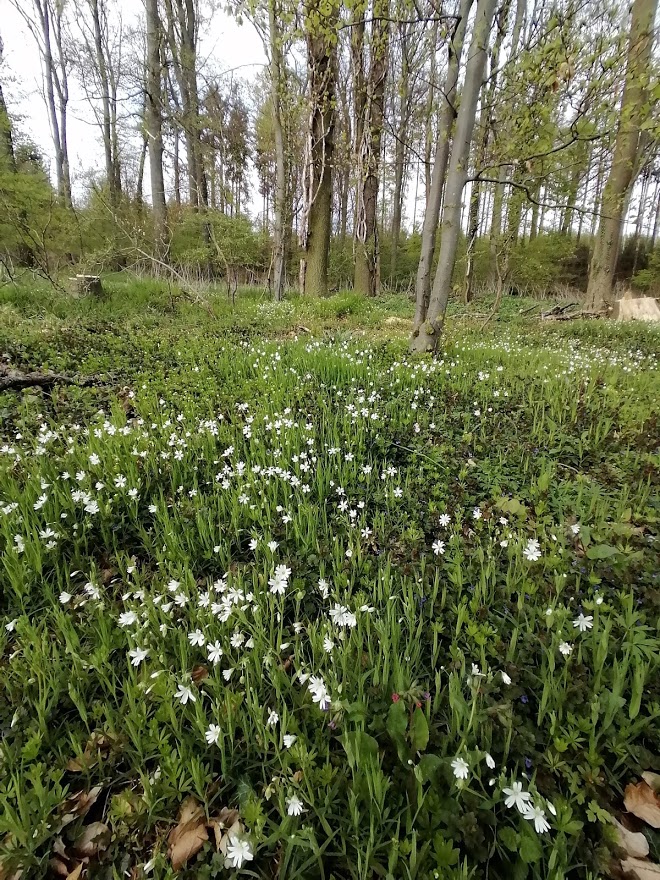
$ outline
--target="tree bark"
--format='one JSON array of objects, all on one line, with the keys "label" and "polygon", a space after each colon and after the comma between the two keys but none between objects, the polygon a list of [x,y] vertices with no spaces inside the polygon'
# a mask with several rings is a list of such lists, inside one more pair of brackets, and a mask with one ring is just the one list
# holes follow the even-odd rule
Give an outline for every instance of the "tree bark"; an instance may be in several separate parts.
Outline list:
[{"label": "tree bark", "polygon": [[467,176],[467,160],[474,126],[477,103],[484,76],[487,57],[487,46],[495,12],[496,0],[479,0],[477,8],[466,68],[464,85],[457,117],[455,134],[447,176],[442,217],[440,254],[432,291],[427,312],[420,327],[414,331],[410,348],[415,351],[434,351],[438,345],[450,292],[460,228],[462,195]]},{"label": "tree bark", "polygon": [[656,206],[651,238],[651,250],[655,247],[656,240],[660,229],[660,182],[656,182],[656,188],[655,192]]},{"label": "tree bark", "polygon": [[436,147],[429,195],[426,203],[422,233],[421,249],[416,278],[416,306],[414,322],[414,336],[418,331],[425,318],[431,293],[431,275],[442,196],[445,179],[451,134],[456,112],[455,106],[461,58],[469,13],[473,0],[461,0],[458,16],[448,49],[449,53],[447,71],[443,96],[443,106],[439,121]]},{"label": "tree bark", "polygon": [[306,29],[308,68],[310,80],[311,106],[309,157],[309,169],[306,200],[308,208],[305,249],[304,293],[308,295],[328,296],[328,270],[332,217],[332,170],[334,158],[335,97],[337,24],[339,11],[337,4],[331,4],[328,12],[324,12],[318,0],[311,0],[306,7]]},{"label": "tree bark", "polygon": [[375,296],[378,292],[378,281],[379,249],[377,223],[377,205],[379,185],[379,170],[384,114],[385,89],[388,67],[389,29],[389,0],[374,0],[369,76],[366,85],[365,119],[358,168],[356,250],[354,281],[354,290],[367,296]]},{"label": "tree bark", "polygon": [[437,67],[437,51],[439,22],[436,18],[432,26],[431,37],[430,79],[425,114],[424,168],[425,182],[425,204],[429,203],[431,189],[432,167],[431,161],[433,141],[433,120],[435,104],[435,83]]},{"label": "tree bark", "polygon": [[395,169],[392,213],[390,281],[393,285],[396,281],[397,263],[402,216],[402,208],[406,159],[406,148],[411,110],[410,94],[409,25],[405,22],[400,25],[400,39],[402,58],[399,91],[398,123],[395,138]]},{"label": "tree bark", "polygon": [[610,174],[604,188],[600,210],[601,216],[590,267],[586,299],[586,307],[595,311],[600,310],[605,302],[611,298],[624,216],[624,208],[638,165],[642,127],[651,110],[647,86],[653,42],[653,30],[658,0],[633,0],[624,86],[619,124]]},{"label": "tree bark", "polygon": [[492,108],[497,86],[500,50],[506,33],[511,0],[504,0],[498,14],[497,20],[498,28],[490,58],[490,80],[487,88],[485,84],[482,89],[481,114],[481,136],[475,161],[475,177],[472,181],[469,206],[468,235],[464,292],[464,303],[469,303],[473,296],[474,270],[474,255],[479,229],[480,200],[481,188],[477,175],[483,168],[486,158],[491,125]]},{"label": "tree bark", "polygon": [[148,145],[152,202],[157,256],[165,251],[167,235],[167,213],[163,167],[161,56],[162,30],[158,9],[158,0],[146,0],[146,39],[147,49],[145,83],[145,127],[148,138]]},{"label": "tree bark", "polygon": [[91,15],[93,47],[89,46],[89,55],[95,67],[95,76],[98,82],[101,98],[101,128],[104,148],[106,179],[111,207],[117,207],[121,194],[121,180],[116,121],[116,100],[113,101],[113,91],[109,69],[112,63],[109,54],[107,27],[107,10],[102,0],[87,0]]},{"label": "tree bark", "polygon": [[[498,182],[494,185],[492,217],[489,235],[489,245],[491,265],[491,281],[499,285],[501,281],[500,273],[497,268],[498,253],[500,245],[504,202],[504,189],[507,179],[507,166],[501,165],[498,171]],[[526,0],[517,0],[516,11],[512,35],[509,59],[513,58],[518,50],[519,43],[523,30],[526,7]]]},{"label": "tree bark", "polygon": [[278,301],[283,298],[285,277],[286,237],[286,207],[287,195],[286,162],[282,114],[282,96],[284,87],[283,66],[281,43],[281,36],[276,5],[277,0],[269,0],[268,5],[269,20],[270,80],[276,163],[275,197],[274,201],[273,288],[274,299]]},{"label": "tree bark", "polygon": [[208,206],[208,193],[202,153],[201,136],[200,107],[197,79],[197,49],[198,31],[196,10],[194,0],[164,0],[167,17],[167,34],[175,75],[179,90],[182,106],[181,123],[183,128],[186,151],[190,203],[196,208],[202,209]]}]

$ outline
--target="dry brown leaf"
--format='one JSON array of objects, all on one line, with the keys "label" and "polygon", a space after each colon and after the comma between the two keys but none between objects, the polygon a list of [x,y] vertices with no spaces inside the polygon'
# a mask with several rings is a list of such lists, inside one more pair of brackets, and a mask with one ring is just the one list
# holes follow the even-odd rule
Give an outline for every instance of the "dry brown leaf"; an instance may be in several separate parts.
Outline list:
[{"label": "dry brown leaf", "polygon": [[194,683],[198,683],[203,680],[207,678],[209,674],[208,668],[206,666],[199,664],[201,665],[197,665],[193,668],[191,676]]},{"label": "dry brown leaf", "polygon": [[238,817],[228,829],[225,832],[218,843],[216,836],[217,848],[226,857],[230,835],[240,836],[244,833],[244,829]]},{"label": "dry brown leaf", "polygon": [[629,874],[636,880],[660,880],[660,866],[645,860],[634,858],[629,858],[620,863],[625,874]]},{"label": "dry brown leaf", "polygon": [[53,852],[57,855],[63,858],[68,858],[63,840],[59,836],[55,838],[53,846]]},{"label": "dry brown leaf", "polygon": [[630,783],[626,788],[624,794],[624,803],[627,810],[634,815],[641,819],[654,828],[660,828],[660,798],[646,781],[642,781],[636,784]]},{"label": "dry brown leaf", "polygon": [[642,778],[653,790],[656,794],[660,794],[660,774],[655,773],[650,771],[647,771],[642,774]]},{"label": "dry brown leaf", "polygon": [[55,873],[60,876],[67,877],[69,876],[69,868],[67,864],[60,859],[54,858],[49,860],[48,865],[51,871]]},{"label": "dry brown leaf", "polygon": [[79,856],[90,857],[107,848],[110,837],[110,831],[107,825],[101,822],[93,822],[83,828],[83,834],[75,841],[74,849]]},{"label": "dry brown leaf", "polygon": [[612,821],[616,829],[618,846],[625,851],[628,856],[638,858],[645,858],[649,853],[649,844],[647,838],[640,832],[633,832],[624,827],[616,818],[612,817]]},{"label": "dry brown leaf", "polygon": [[94,731],[86,744],[82,755],[69,760],[65,768],[71,772],[82,772],[89,769],[94,766],[104,757],[105,757],[118,742],[118,737],[99,731]]},{"label": "dry brown leaf", "polygon": [[168,836],[168,854],[174,869],[179,870],[191,858],[197,853],[208,839],[208,835],[203,808],[191,797],[185,800],[181,807],[178,823]]},{"label": "dry brown leaf", "polygon": [[94,787],[89,792],[80,791],[65,800],[60,807],[61,816],[60,823],[60,829],[76,819],[81,817],[87,814],[96,801],[103,787],[99,785]]},{"label": "dry brown leaf", "polygon": [[213,829],[216,845],[216,849],[219,850],[223,837],[239,819],[239,814],[237,810],[224,807],[219,814],[211,818],[208,823],[208,827]]},{"label": "dry brown leaf", "polygon": [[84,864],[81,862],[75,869],[68,874],[67,880],[79,880],[83,870]]}]

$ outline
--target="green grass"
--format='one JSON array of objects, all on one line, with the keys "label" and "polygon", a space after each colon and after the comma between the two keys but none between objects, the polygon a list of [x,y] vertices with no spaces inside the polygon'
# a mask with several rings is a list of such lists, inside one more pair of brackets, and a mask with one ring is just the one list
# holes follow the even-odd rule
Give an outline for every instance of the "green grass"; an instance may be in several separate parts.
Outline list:
[{"label": "green grass", "polygon": [[[614,831],[607,816],[622,814],[624,787],[647,769],[659,771],[658,492],[658,330],[590,322],[544,324],[519,316],[529,301],[505,300],[501,316],[485,328],[456,305],[440,359],[409,359],[406,327],[413,305],[397,295],[370,301],[346,292],[322,301],[269,302],[261,290],[241,291],[233,308],[221,291],[207,298],[213,314],[157,284],[117,278],[108,280],[109,297],[101,303],[37,289],[0,291],[0,350],[14,367],[98,376],[100,385],[0,393],[0,729],[0,875],[38,878],[74,870],[84,857],[87,877],[174,876],[167,840],[187,797],[198,846],[179,873],[196,878],[229,876],[237,840],[253,855],[241,875],[268,878],[593,878],[607,876]],[[551,826],[546,831],[504,801],[517,781]],[[224,808],[236,811],[218,852],[212,826]],[[658,860],[659,833],[640,823]]]}]

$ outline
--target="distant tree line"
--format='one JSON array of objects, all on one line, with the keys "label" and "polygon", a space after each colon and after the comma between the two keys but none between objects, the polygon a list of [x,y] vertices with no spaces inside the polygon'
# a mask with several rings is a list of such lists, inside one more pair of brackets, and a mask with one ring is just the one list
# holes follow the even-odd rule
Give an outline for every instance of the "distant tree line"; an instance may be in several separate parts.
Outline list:
[{"label": "distant tree line", "polygon": [[[437,345],[449,296],[459,294],[468,302],[480,286],[495,292],[498,299],[510,288],[543,290],[559,285],[582,288],[588,309],[601,310],[621,277],[648,289],[660,280],[660,257],[655,249],[660,227],[660,164],[658,160],[658,65],[653,49],[658,0],[482,0],[232,0],[232,13],[257,28],[268,63],[249,83],[213,68],[200,54],[200,33],[215,11],[202,0],[145,0],[142,16],[125,24],[118,0],[11,0],[22,16],[41,56],[44,98],[52,132],[53,169],[47,168],[39,148],[21,138],[20,120],[8,113],[0,82],[0,256],[7,276],[26,265],[55,280],[67,261],[103,267],[175,267],[208,279],[267,280],[277,300],[294,284],[308,295],[324,295],[341,285],[375,296],[383,286],[409,291],[417,303],[412,348],[429,351]],[[68,132],[70,87],[75,82],[85,95],[103,147],[104,166],[75,189],[69,154]]]}]

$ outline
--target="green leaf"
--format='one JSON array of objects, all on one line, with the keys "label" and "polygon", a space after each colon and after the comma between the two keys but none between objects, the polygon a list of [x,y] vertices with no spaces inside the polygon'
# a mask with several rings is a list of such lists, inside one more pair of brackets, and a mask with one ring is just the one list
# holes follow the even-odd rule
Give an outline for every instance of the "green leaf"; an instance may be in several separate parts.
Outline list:
[{"label": "green leaf", "polygon": [[425,714],[420,708],[414,710],[410,732],[411,744],[413,751],[423,751],[427,746],[429,738],[429,729],[427,720]]},{"label": "green leaf", "polygon": [[518,848],[518,836],[514,829],[509,826],[502,826],[499,830],[497,835],[500,842],[505,848],[512,852],[517,852]]},{"label": "green leaf", "polygon": [[620,551],[610,545],[606,544],[599,544],[590,546],[585,555],[590,559],[595,560],[606,559],[615,555]]},{"label": "green leaf", "polygon": [[348,758],[349,764],[354,768],[377,758],[378,754],[378,743],[373,737],[362,731],[347,731],[340,739]]},{"label": "green leaf", "polygon": [[536,837],[529,835],[525,835],[520,842],[519,851],[519,855],[526,864],[533,864],[541,859],[543,852],[542,848]]},{"label": "green leaf", "polygon": [[497,506],[504,512],[523,517],[527,516],[527,508],[517,499],[513,498],[511,499],[503,497],[497,500]]},{"label": "green leaf", "polygon": [[386,724],[386,729],[390,736],[396,741],[397,737],[401,737],[405,736],[407,725],[407,713],[403,701],[400,700],[392,703],[389,709]]},{"label": "green leaf", "polygon": [[432,754],[424,754],[420,760],[418,767],[420,771],[422,782],[428,782],[433,778],[437,770],[442,764],[442,760],[439,756]]}]

